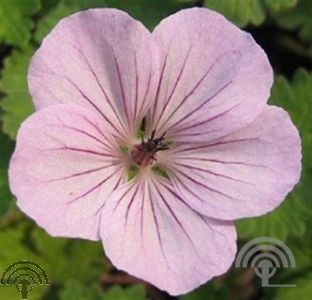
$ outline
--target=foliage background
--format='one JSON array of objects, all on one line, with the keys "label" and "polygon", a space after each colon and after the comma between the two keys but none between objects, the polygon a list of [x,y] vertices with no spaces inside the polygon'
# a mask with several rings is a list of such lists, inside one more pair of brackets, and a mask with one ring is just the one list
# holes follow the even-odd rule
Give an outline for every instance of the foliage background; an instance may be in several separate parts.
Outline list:
[{"label": "foliage background", "polygon": [[[205,6],[219,11],[239,26],[250,32],[267,53],[275,71],[276,77],[270,101],[287,109],[300,131],[303,142],[303,171],[301,181],[279,209],[265,216],[237,222],[239,233],[239,246],[243,245],[247,240],[262,236],[271,236],[286,242],[295,255],[297,265],[297,269],[280,269],[273,280],[277,283],[297,284],[297,288],[261,288],[259,280],[251,269],[231,269],[227,274],[212,281],[190,294],[180,297],[181,300],[238,299],[272,299],[279,300],[310,299],[312,292],[312,150],[312,0],[207,0],[201,1],[185,0],[0,0],[0,275],[9,264],[21,259],[33,260],[43,266],[47,272],[52,283],[49,287],[33,289],[29,299],[84,300],[142,300],[147,299],[158,300],[175,299],[151,286],[114,269],[105,258],[100,244],[86,241],[51,238],[42,230],[29,220],[16,208],[14,199],[9,190],[7,180],[7,172],[8,162],[14,146],[14,141],[19,124],[34,110],[27,91],[26,76],[29,59],[45,35],[61,18],[79,10],[94,7],[116,7],[128,12],[151,29],[164,17],[184,7]],[[18,292],[13,287],[0,287],[0,299],[7,300],[19,298]]]}]

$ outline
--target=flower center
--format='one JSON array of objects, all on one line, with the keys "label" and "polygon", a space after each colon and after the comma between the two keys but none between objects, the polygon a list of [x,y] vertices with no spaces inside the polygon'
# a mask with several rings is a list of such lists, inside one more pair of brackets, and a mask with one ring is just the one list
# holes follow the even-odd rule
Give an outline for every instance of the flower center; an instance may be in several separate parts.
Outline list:
[{"label": "flower center", "polygon": [[155,138],[155,130],[151,133],[151,137],[146,140],[148,141],[145,141],[143,137],[140,144],[138,144],[134,145],[133,149],[131,150],[130,155],[131,158],[134,163],[140,166],[146,166],[151,165],[154,161],[158,160],[156,158],[156,152],[161,151],[169,149],[168,145],[165,140],[165,134],[158,138]]}]

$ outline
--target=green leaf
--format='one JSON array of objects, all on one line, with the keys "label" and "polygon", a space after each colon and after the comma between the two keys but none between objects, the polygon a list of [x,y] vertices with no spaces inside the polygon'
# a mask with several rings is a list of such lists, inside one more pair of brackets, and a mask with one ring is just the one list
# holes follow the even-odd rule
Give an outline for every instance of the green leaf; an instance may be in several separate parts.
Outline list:
[{"label": "green leaf", "polygon": [[216,299],[221,300],[225,300],[229,299],[229,292],[225,284],[218,285],[214,283],[216,282],[209,282],[192,292],[188,294],[181,297],[180,296],[180,300],[214,300]]},{"label": "green leaf", "polygon": [[265,19],[267,11],[273,11],[295,6],[298,0],[238,0],[204,0],[204,6],[217,11],[239,26],[244,27],[250,23],[254,25],[260,25]]},{"label": "green leaf", "polygon": [[31,35],[31,30],[34,24],[31,18],[35,13],[39,11],[40,7],[40,0],[28,0],[24,1],[18,0],[0,0],[0,41],[10,44],[20,46],[25,46],[29,40]]},{"label": "green leaf", "polygon": [[144,0],[130,0],[126,1],[122,0],[62,0],[58,5],[53,8],[40,20],[35,36],[37,41],[41,41],[44,36],[56,25],[59,20],[75,12],[90,8],[99,7],[111,7],[123,10],[129,13],[130,15],[144,23],[148,28],[152,29],[158,24],[160,20],[178,10],[184,6],[174,0],[160,0],[156,1]]},{"label": "green leaf", "polygon": [[2,79],[0,83],[0,90],[6,95],[0,103],[3,110],[2,118],[3,126],[3,131],[13,139],[15,138],[17,131],[22,121],[33,112],[33,106],[30,95],[29,96],[27,85],[27,72],[30,59],[33,53],[33,50],[29,48],[25,48],[24,52],[14,51],[4,62],[4,68],[2,72]]},{"label": "green leaf", "polygon": [[[0,260],[0,276],[6,268],[13,263],[19,260],[30,260],[38,264],[44,269],[48,276],[51,286],[62,286],[70,280],[76,280],[87,285],[96,282],[100,277],[109,267],[104,257],[101,244],[88,241],[57,238],[49,237],[42,229],[34,228],[34,224],[27,220],[22,220],[16,224],[0,229],[0,239],[1,243]],[[49,293],[49,287],[38,288],[37,294]],[[0,299],[15,299],[17,296],[9,298],[1,297],[2,289],[0,285]],[[95,289],[90,295],[96,295]],[[38,298],[33,298],[33,293],[31,299],[43,299],[42,297]],[[9,292],[6,288],[5,294]],[[90,298],[94,300],[99,298]]]},{"label": "green leaf", "polygon": [[273,10],[277,11],[282,9],[295,7],[298,1],[299,0],[264,0],[265,5],[272,10]]},{"label": "green leaf", "polygon": [[118,286],[111,287],[107,292],[103,292],[98,285],[93,285],[89,287],[84,286],[81,282],[75,281],[70,281],[66,283],[64,288],[60,293],[60,300],[145,300],[145,291],[143,286],[133,286],[125,289]]},{"label": "green leaf", "polygon": [[[23,222],[14,226],[4,229],[0,230],[1,251],[0,252],[0,276],[11,264],[21,260],[29,260],[33,261],[37,263],[44,268],[44,266],[40,260],[25,244],[25,239],[27,223]],[[7,287],[0,286],[0,299],[20,299],[20,295],[14,286],[5,286]],[[42,295],[47,291],[47,287],[39,286],[34,288],[29,295],[31,296],[30,300],[31,299],[37,300],[42,299]]]},{"label": "green leaf", "polygon": [[63,290],[60,291],[60,300],[104,300],[104,294],[101,290],[99,286],[95,285],[92,286],[87,288],[80,282],[71,280],[67,282]]},{"label": "green leaf", "polygon": [[286,109],[299,130],[302,139],[303,153],[303,167],[301,179],[293,192],[289,194],[287,198],[279,208],[273,212],[264,216],[256,218],[241,220],[237,222],[240,238],[252,238],[260,236],[271,236],[285,241],[289,236],[295,236],[299,237],[303,235],[307,229],[308,222],[311,222],[312,216],[309,200],[311,196],[312,176],[312,158],[311,160],[312,146],[312,74],[300,68],[295,74],[291,82],[289,82],[282,76],[277,76],[272,91],[270,102]]},{"label": "green leaf", "polygon": [[175,0],[159,0],[155,1],[145,0],[130,0],[126,1],[122,0],[107,0],[108,6],[123,10],[129,13],[133,17],[138,20],[142,22],[145,26],[151,30],[164,18],[185,7],[185,4],[179,2]]},{"label": "green leaf", "polygon": [[[15,286],[0,286],[0,299],[8,300],[15,299],[21,299],[21,295],[19,291],[17,290]],[[45,287],[40,286],[36,286],[29,292],[28,296],[29,298],[27,299],[36,300],[42,300],[43,298],[43,296],[46,292],[47,288]]]},{"label": "green leaf", "polygon": [[292,30],[299,30],[299,36],[305,41],[312,43],[312,17],[311,19],[312,11],[312,1],[308,0],[299,0],[298,5],[294,9],[281,11],[274,14],[273,15],[278,25],[284,28]]},{"label": "green leaf", "polygon": [[8,136],[4,134],[0,131],[0,140],[1,144],[0,151],[0,217],[6,213],[9,207],[12,197],[8,185],[8,178],[7,174],[9,159],[11,154],[13,150],[13,142],[9,140]]},{"label": "green leaf", "polygon": [[139,300],[145,300],[145,291],[143,286],[141,285],[135,285],[124,289],[119,286],[115,286],[108,290],[105,294],[105,300],[128,300],[132,299]]},{"label": "green leaf", "polygon": [[11,264],[19,260],[26,259],[30,259],[34,258],[33,253],[24,245],[23,240],[23,235],[25,231],[25,223],[17,225],[13,227],[8,227],[5,229],[0,230],[1,251],[0,252],[0,274],[2,274],[5,269]]},{"label": "green leaf", "polygon": [[45,262],[47,272],[51,281],[62,285],[66,280],[71,279],[81,280],[86,283],[91,283],[98,279],[100,275],[108,269],[108,264],[105,260],[101,243],[82,240],[73,240],[51,237],[42,230],[36,228],[32,233],[32,240],[40,258]]},{"label": "green leaf", "polygon": [[308,272],[310,273],[305,274],[305,276],[297,278],[297,279],[292,281],[288,283],[296,285],[296,287],[288,288],[282,288],[276,289],[276,293],[274,298],[272,299],[277,300],[295,300],[293,299],[307,300],[311,299],[312,289],[312,272]]},{"label": "green leaf", "polygon": [[306,234],[303,238],[299,238],[293,237],[287,241],[287,245],[291,250],[294,255],[296,262],[296,269],[293,271],[297,272],[299,270],[305,272],[308,268],[312,269],[312,250],[311,243],[312,237],[312,233],[311,231],[306,233]]}]

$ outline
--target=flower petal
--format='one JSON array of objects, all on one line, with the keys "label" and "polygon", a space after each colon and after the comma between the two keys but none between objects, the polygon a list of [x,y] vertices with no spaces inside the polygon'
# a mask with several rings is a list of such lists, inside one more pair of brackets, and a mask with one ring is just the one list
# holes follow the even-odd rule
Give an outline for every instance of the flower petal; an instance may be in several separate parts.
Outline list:
[{"label": "flower petal", "polygon": [[225,137],[210,143],[178,145],[172,152],[163,155],[160,159],[171,169],[171,174],[176,187],[184,196],[192,207],[203,214],[220,219],[231,220],[239,218],[256,216],[264,214],[276,208],[293,188],[300,178],[301,166],[301,148],[299,134],[286,112],[279,108],[267,105],[261,115],[247,127]]},{"label": "flower petal", "polygon": [[193,141],[212,140],[230,133],[252,121],[261,111],[268,99],[273,79],[273,72],[266,55],[249,34],[241,30],[217,13],[203,8],[194,8],[181,11],[163,20],[153,33],[154,38],[162,52],[160,66],[161,71],[159,87],[151,115],[151,129],[158,128],[158,136],[165,132],[172,140]]},{"label": "flower petal", "polygon": [[126,271],[135,276],[148,281],[161,289],[165,290],[174,295],[185,293],[199,286],[211,278],[227,271],[232,263],[236,252],[236,233],[234,225],[230,222],[216,221],[203,216],[192,209],[188,205],[173,189],[173,187],[160,178],[152,176],[148,177],[140,177],[122,187],[112,194],[103,210],[101,229],[101,235],[106,253],[116,267]]},{"label": "flower petal", "polygon": [[32,59],[29,71],[29,87],[37,109],[58,103],[75,103],[91,108],[104,117],[120,136],[129,136],[129,131],[134,130],[134,126],[145,114],[154,96],[158,79],[158,60],[155,46],[150,33],[144,26],[125,13],[115,9],[91,9],[70,16],[62,20],[43,41],[42,45]]},{"label": "flower petal", "polygon": [[11,160],[9,172],[11,190],[17,198],[17,203],[20,208],[53,236],[79,237],[94,240],[99,239],[98,233],[100,218],[100,212],[106,199],[123,179],[121,159],[110,135],[103,123],[102,119],[96,114],[76,105],[60,104],[41,110],[28,118],[23,124],[18,134],[16,148]]}]

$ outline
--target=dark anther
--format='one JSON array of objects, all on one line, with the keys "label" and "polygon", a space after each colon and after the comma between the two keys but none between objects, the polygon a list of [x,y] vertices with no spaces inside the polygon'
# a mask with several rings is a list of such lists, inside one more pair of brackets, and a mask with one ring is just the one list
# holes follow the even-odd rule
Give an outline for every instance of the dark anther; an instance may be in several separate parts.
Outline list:
[{"label": "dark anther", "polygon": [[136,145],[132,151],[131,154],[132,158],[134,162],[140,165],[147,165],[156,160],[155,156],[156,152],[170,149],[165,141],[165,134],[167,133],[162,134],[159,138],[155,138],[155,130],[153,130],[151,134],[151,137],[146,140],[145,142],[143,136],[141,139],[141,144]]},{"label": "dark anther", "polygon": [[144,139],[143,141],[144,147],[145,145],[147,151],[150,152],[155,153],[158,151],[165,150],[169,149],[167,145],[164,142],[166,132],[160,137],[159,138],[155,138],[155,130],[153,130],[150,138],[148,138],[147,142],[144,142]]}]

